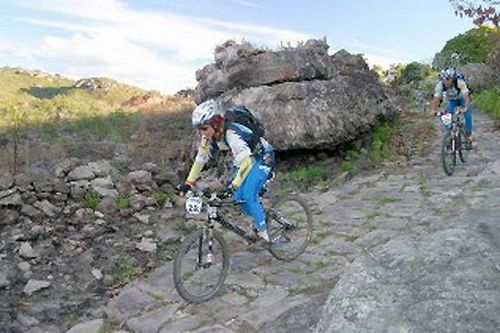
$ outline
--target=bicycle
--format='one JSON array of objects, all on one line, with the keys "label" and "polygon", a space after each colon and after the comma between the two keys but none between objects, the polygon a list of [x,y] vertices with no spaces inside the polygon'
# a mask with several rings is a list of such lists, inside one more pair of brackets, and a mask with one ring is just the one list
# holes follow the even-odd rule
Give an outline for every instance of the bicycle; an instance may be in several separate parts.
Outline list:
[{"label": "bicycle", "polygon": [[[182,298],[191,303],[201,303],[214,297],[221,289],[227,276],[229,267],[229,248],[221,232],[215,229],[216,223],[253,244],[262,241],[255,234],[248,232],[229,219],[227,214],[220,212],[221,208],[241,205],[243,202],[228,198],[224,195],[208,192],[201,194],[194,192],[191,196],[187,198],[185,206],[187,212],[192,215],[197,215],[206,210],[207,217],[203,226],[187,235],[178,247],[177,251],[174,257],[174,282],[176,290]],[[276,259],[287,261],[293,260],[304,252],[311,238],[313,221],[309,206],[301,199],[295,195],[288,195],[276,198],[270,208],[265,209],[268,232],[271,240],[265,247]]]},{"label": "bicycle", "polygon": [[446,130],[443,140],[441,153],[441,157],[444,171],[449,176],[453,175],[455,169],[457,156],[457,153],[462,163],[466,163],[467,159],[467,151],[471,149],[468,146],[466,130],[461,116],[461,112],[456,112],[452,114],[448,112],[438,113],[437,116],[440,116],[441,121]]}]

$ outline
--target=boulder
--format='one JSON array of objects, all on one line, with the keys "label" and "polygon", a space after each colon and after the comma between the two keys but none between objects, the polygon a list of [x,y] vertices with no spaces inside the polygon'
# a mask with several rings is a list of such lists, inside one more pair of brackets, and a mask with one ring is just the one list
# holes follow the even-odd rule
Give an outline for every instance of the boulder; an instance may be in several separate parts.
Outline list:
[{"label": "boulder", "polygon": [[74,169],[68,174],[67,178],[71,181],[90,180],[94,179],[96,175],[94,173],[89,166],[85,165],[83,165]]},{"label": "boulder", "polygon": [[14,179],[12,176],[8,175],[0,175],[0,191],[3,191],[8,189],[12,187],[14,183]]},{"label": "boulder", "polygon": [[15,210],[11,209],[6,209],[0,208],[0,226],[5,225],[10,225],[14,224],[18,221],[19,217],[19,213]]},{"label": "boulder", "polygon": [[471,210],[465,214],[457,215],[416,236],[410,235],[397,238],[373,250],[370,254],[356,259],[344,273],[332,291],[322,310],[321,318],[314,332],[496,332],[500,326],[500,281],[498,273],[500,228],[498,226],[498,209],[481,209]]},{"label": "boulder", "polygon": [[470,86],[475,90],[488,87],[495,83],[495,77],[496,73],[489,65],[477,63],[470,63],[461,67],[460,70],[463,73],[468,77]]},{"label": "boulder", "polygon": [[210,98],[216,97],[224,92],[233,88],[246,88],[273,84],[281,82],[291,82],[315,79],[329,79],[336,75],[337,71],[332,59],[328,54],[328,46],[325,41],[310,40],[305,45],[294,48],[287,48],[277,51],[264,51],[253,48],[246,43],[238,44],[230,41],[216,48],[215,55],[216,64],[210,64],[195,73],[199,84],[196,89],[197,102],[201,102]]},{"label": "boulder", "polygon": [[382,86],[361,55],[353,55],[345,50],[341,50],[330,56],[328,52],[329,45],[323,40],[309,40],[305,44],[273,51],[259,50],[246,43],[240,44],[229,41],[215,49],[215,63],[206,66],[197,72],[198,85],[196,89],[198,103],[214,97],[225,107],[245,105],[261,120],[266,130],[266,137],[277,150],[298,150],[321,149],[333,150],[358,138],[375,126],[381,120],[394,118],[397,110],[397,102],[386,88]]},{"label": "boulder", "polygon": [[356,72],[348,76],[339,76],[331,80],[315,80],[304,82],[290,82],[269,86],[264,86],[237,91],[231,91],[223,95],[220,99],[224,106],[239,105],[246,105],[264,125],[266,132],[266,137],[277,150],[310,149],[326,149],[333,150],[338,146],[351,141],[359,137],[361,133],[367,132],[380,120],[393,118],[396,114],[397,110],[392,97],[373,77],[369,72]]}]

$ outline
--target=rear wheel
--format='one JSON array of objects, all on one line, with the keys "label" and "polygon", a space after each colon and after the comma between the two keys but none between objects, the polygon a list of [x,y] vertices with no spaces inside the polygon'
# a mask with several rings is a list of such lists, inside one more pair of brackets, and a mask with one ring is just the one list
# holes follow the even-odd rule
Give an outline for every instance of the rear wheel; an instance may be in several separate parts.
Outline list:
[{"label": "rear wheel", "polygon": [[455,169],[456,161],[456,143],[450,131],[447,131],[443,139],[442,150],[441,155],[444,172],[449,176],[453,175]]},{"label": "rear wheel", "polygon": [[288,195],[283,197],[279,197],[273,200],[271,209],[267,210],[267,225],[271,243],[269,250],[277,259],[288,261],[294,259],[304,252],[309,242],[312,235],[313,223],[311,212],[307,203],[297,196]]},{"label": "rear wheel", "polygon": [[193,303],[200,303],[208,300],[215,296],[222,287],[228,272],[229,262],[229,253],[227,245],[221,234],[217,231],[213,229],[211,238],[208,234],[208,229],[203,228],[195,231],[188,235],[178,247],[174,260],[174,283],[177,290],[181,297],[187,301]]}]

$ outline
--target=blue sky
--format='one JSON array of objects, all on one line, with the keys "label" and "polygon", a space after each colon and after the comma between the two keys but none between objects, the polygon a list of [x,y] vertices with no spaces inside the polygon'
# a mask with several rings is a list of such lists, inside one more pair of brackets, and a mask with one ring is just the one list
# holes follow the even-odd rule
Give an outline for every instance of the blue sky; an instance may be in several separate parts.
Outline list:
[{"label": "blue sky", "polygon": [[196,85],[195,71],[212,61],[214,47],[228,39],[247,40],[261,46],[275,49],[282,43],[291,43],[326,36],[332,54],[343,47],[351,53],[363,53],[370,64],[386,66],[393,63],[430,60],[444,45],[448,39],[473,27],[469,19],[455,17],[448,0],[416,0],[412,1],[392,0],[311,0],[305,1],[289,0],[71,0],[0,0],[0,66],[19,66],[39,69],[73,78],[96,76],[106,76],[131,84],[168,93]]}]

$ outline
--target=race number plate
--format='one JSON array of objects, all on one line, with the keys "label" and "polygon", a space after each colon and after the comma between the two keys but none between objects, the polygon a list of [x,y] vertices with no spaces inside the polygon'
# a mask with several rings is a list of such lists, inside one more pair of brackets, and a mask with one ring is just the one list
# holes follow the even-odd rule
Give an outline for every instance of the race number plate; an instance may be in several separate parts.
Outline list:
[{"label": "race number plate", "polygon": [[444,126],[449,126],[451,124],[452,120],[452,115],[449,113],[447,113],[441,116],[441,120]]},{"label": "race number plate", "polygon": [[202,209],[202,202],[201,198],[197,197],[191,197],[187,199],[186,202],[185,206],[186,210],[189,214],[196,215],[200,214]]}]

